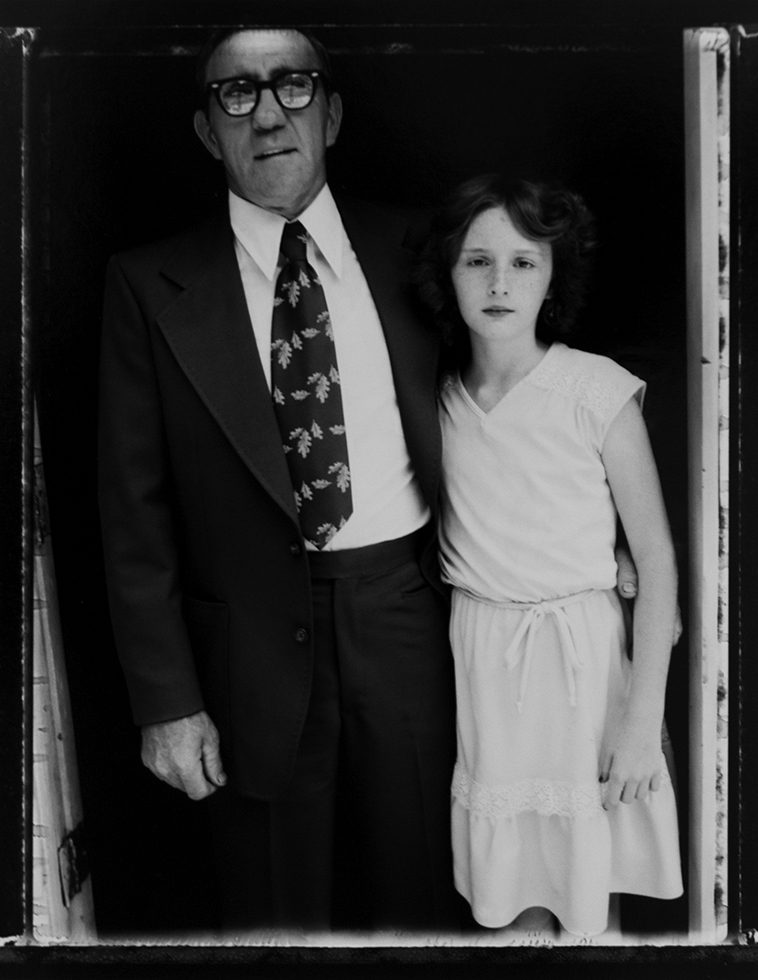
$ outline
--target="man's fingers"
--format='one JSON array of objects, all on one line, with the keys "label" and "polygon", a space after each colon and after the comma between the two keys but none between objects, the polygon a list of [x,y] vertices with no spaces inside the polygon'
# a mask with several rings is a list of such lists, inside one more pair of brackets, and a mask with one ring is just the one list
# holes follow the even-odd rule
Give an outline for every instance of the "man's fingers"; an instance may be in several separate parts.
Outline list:
[{"label": "man's fingers", "polygon": [[217,730],[205,712],[201,711],[193,715],[167,722],[143,726],[142,760],[145,765],[156,777],[194,800],[204,799],[226,781],[219,753],[219,742]]},{"label": "man's fingers", "polygon": [[680,606],[677,604],[676,608],[673,634],[672,641],[672,646],[676,646],[683,633],[683,621]]},{"label": "man's fingers", "polygon": [[214,786],[219,787],[226,785],[226,775],[224,771],[217,739],[205,741],[202,748],[202,756],[203,768],[205,776]]},{"label": "man's fingers", "polygon": [[183,782],[179,774],[173,770],[165,770],[158,766],[145,763],[149,771],[158,779],[175,789],[182,791],[184,790]]},{"label": "man's fingers", "polygon": [[217,787],[207,780],[199,768],[198,771],[193,773],[185,778],[181,787],[189,798],[194,801],[198,801],[207,797],[216,791]]},{"label": "man's fingers", "polygon": [[171,765],[168,757],[164,754],[151,751],[152,747],[148,742],[143,747],[141,758],[144,766],[157,778],[176,789],[182,790],[183,786],[180,772],[175,766]]},{"label": "man's fingers", "polygon": [[636,568],[628,551],[624,548],[618,548],[616,552],[617,570],[617,587],[619,592],[626,598],[631,598],[636,597],[638,580]]},{"label": "man's fingers", "polygon": [[153,763],[146,762],[147,768],[161,781],[175,789],[185,793],[192,799],[200,799],[206,796],[215,789],[204,777],[199,760],[193,765],[189,766],[167,764],[163,758]]}]

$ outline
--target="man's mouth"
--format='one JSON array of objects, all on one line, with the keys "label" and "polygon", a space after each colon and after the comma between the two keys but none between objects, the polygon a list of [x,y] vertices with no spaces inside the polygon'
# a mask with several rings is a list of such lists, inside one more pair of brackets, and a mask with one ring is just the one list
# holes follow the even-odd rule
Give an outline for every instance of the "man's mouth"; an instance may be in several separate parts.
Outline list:
[{"label": "man's mouth", "polygon": [[265,150],[258,154],[254,155],[254,159],[258,161],[272,158],[283,155],[287,155],[295,152],[294,148],[275,148],[273,149]]}]

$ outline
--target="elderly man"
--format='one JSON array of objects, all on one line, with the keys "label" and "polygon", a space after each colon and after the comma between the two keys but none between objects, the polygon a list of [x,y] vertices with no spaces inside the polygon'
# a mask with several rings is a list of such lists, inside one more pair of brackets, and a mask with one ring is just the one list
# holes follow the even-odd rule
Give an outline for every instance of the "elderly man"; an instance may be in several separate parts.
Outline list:
[{"label": "elderly man", "polygon": [[115,257],[109,267],[102,348],[100,455],[101,510],[112,621],[136,722],[142,729],[144,762],[157,776],[196,799],[209,797],[214,855],[226,926],[237,929],[265,926],[445,929],[457,923],[449,850],[449,787],[454,751],[454,703],[445,600],[436,584],[434,529],[441,449],[435,409],[436,338],[413,312],[405,222],[387,211],[334,200],[326,181],[325,153],[340,131],[341,107],[321,45],[294,29],[239,29],[213,37],[200,59],[203,105],[194,118],[197,136],[226,170],[228,209],[196,232]]}]

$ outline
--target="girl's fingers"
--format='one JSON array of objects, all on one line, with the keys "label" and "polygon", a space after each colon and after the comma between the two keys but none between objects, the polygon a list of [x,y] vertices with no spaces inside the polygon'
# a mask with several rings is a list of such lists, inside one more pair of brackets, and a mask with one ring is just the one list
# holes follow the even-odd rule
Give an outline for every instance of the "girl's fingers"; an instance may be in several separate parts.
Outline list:
[{"label": "girl's fingers", "polygon": [[645,800],[651,792],[657,791],[661,784],[661,774],[657,772],[654,776],[640,780],[630,779],[623,781],[613,776],[608,780],[608,789],[605,799],[605,809],[620,802],[626,804],[630,804],[637,800]]},{"label": "girl's fingers", "polygon": [[604,807],[607,809],[612,806],[616,806],[620,802],[625,786],[619,779],[611,775],[607,784],[607,790]]},{"label": "girl's fingers", "polygon": [[628,804],[634,802],[640,784],[636,781],[628,780],[624,785],[621,795],[621,802]]},{"label": "girl's fingers", "polygon": [[615,760],[612,753],[601,753],[598,768],[598,781],[604,785],[603,804],[605,810],[620,803],[630,804],[636,800],[645,800],[651,792],[655,792],[660,788],[662,780],[661,769],[657,770],[651,775],[640,778],[629,777],[623,779],[614,769]]},{"label": "girl's fingers", "polygon": [[646,778],[639,782],[634,798],[641,801],[646,799],[650,791],[650,780]]}]

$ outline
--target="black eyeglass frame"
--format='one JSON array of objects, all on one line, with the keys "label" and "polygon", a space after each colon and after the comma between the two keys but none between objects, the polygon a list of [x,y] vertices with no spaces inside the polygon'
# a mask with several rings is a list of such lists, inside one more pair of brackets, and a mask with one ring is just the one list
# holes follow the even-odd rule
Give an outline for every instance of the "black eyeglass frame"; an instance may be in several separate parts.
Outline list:
[{"label": "black eyeglass frame", "polygon": [[[206,83],[206,94],[213,93],[219,106],[224,113],[234,118],[243,118],[252,114],[259,104],[261,93],[267,89],[271,91],[280,107],[287,112],[299,112],[309,107],[316,97],[319,81],[328,95],[329,88],[329,78],[323,70],[295,70],[289,69],[279,72],[267,81],[263,81],[244,75],[236,75],[212,81]],[[293,108],[284,105],[276,88],[277,84],[287,77],[293,75],[306,76],[312,79],[314,83],[310,98],[305,105]],[[239,113],[230,112],[222,102],[220,89],[224,84],[236,81],[242,81],[253,84],[255,91],[255,100],[248,111]]]}]

